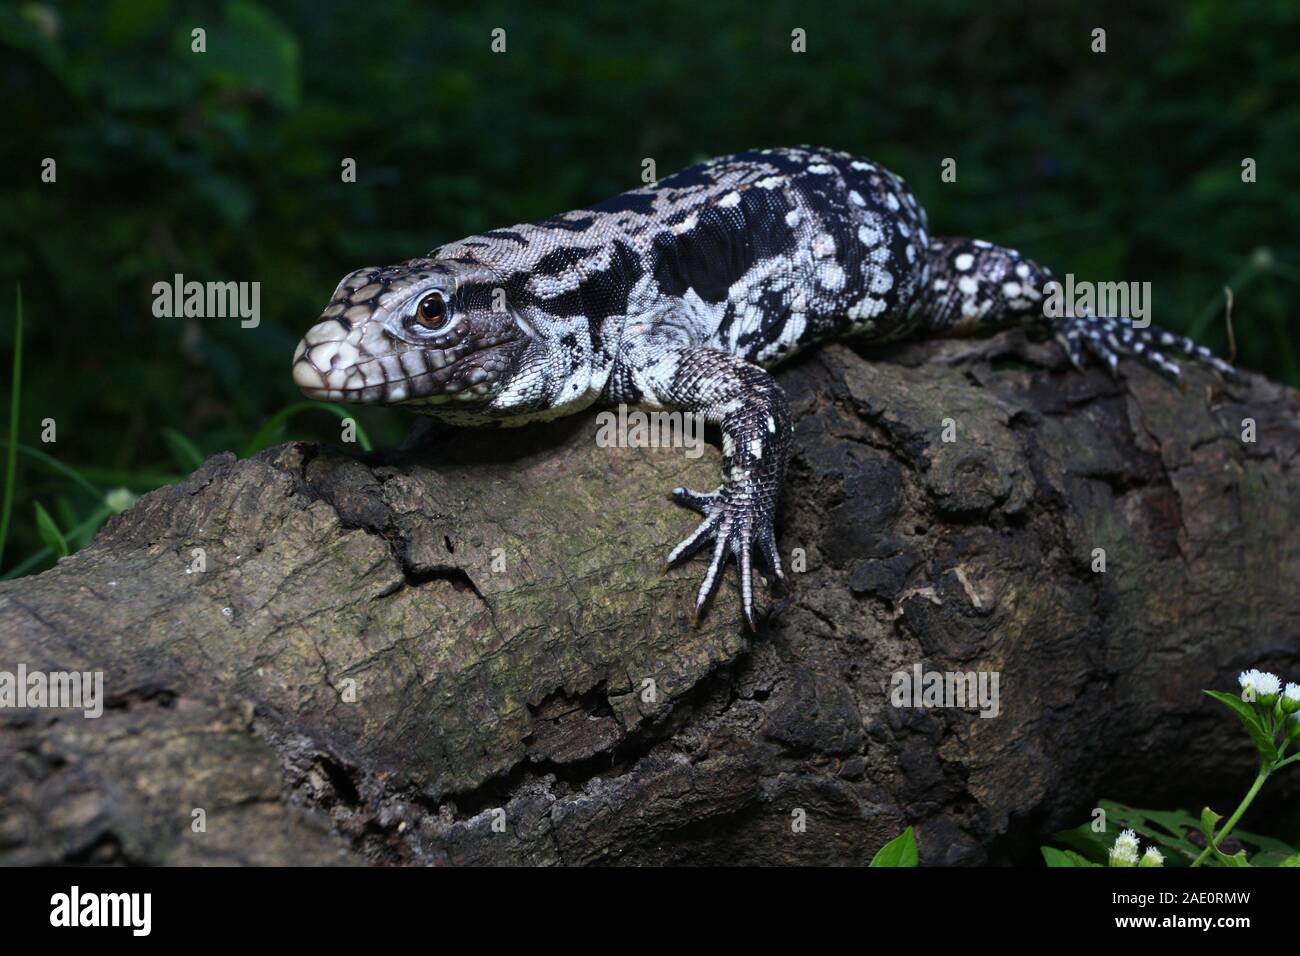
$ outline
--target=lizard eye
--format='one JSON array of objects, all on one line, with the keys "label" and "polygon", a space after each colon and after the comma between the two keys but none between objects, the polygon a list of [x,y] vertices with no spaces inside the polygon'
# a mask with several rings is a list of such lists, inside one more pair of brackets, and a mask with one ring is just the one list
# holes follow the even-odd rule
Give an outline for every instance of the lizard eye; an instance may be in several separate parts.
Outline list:
[{"label": "lizard eye", "polygon": [[422,326],[428,329],[435,329],[439,327],[445,322],[447,311],[446,302],[441,292],[434,291],[423,297],[417,307],[416,314],[416,320]]}]

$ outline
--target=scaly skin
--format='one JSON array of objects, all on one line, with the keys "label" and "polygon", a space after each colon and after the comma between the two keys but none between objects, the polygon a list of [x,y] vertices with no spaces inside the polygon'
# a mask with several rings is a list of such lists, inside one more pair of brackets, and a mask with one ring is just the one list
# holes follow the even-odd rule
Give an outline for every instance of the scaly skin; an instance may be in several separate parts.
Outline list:
[{"label": "scaly skin", "polygon": [[709,493],[675,489],[676,500],[704,514],[704,521],[667,557],[670,566],[712,545],[712,556],[695,604],[696,616],[716,589],[730,555],[739,563],[744,619],[754,627],[751,562],[757,550],[778,579],[783,578],[772,523],[792,439],[790,414],[781,389],[765,370],[815,343],[839,337],[881,343],[909,337],[981,333],[1018,323],[1048,326],[1078,366],[1089,352],[1115,370],[1119,354],[1130,354],[1173,378],[1181,373],[1161,349],[1185,352],[1229,374],[1232,369],[1187,338],[1155,328],[1136,330],[1120,318],[1086,316],[1045,319],[1041,303],[1050,272],[1015,252],[981,240],[931,238],[924,212],[901,178],[868,161],[833,151],[805,147],[756,151],[715,159],[585,209],[460,240],[391,267],[357,269],[342,280],[321,318],[297,347],[293,379],[310,398],[400,406],[458,424],[520,424],[575,412],[597,402],[691,411],[720,426],[723,438],[723,484]]}]

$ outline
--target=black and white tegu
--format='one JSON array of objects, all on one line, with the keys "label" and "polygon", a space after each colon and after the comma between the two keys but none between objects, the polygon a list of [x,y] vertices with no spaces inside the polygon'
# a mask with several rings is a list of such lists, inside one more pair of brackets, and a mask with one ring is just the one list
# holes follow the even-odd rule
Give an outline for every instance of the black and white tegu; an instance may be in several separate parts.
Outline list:
[{"label": "black and white tegu", "polygon": [[674,490],[676,501],[703,514],[703,521],[666,557],[669,567],[708,547],[713,551],[694,605],[696,617],[718,586],[729,555],[738,559],[744,619],[755,626],[751,563],[758,552],[776,579],[784,580],[772,523],[791,444],[791,418],[782,390],[766,369],[823,340],[851,337],[865,343],[989,331],[1017,323],[1041,325],[1052,332],[1078,367],[1088,353],[1115,369],[1119,354],[1129,354],[1174,378],[1180,371],[1165,351],[1183,352],[1230,374],[1232,368],[1187,338],[1153,327],[1137,330],[1121,317],[1045,316],[1042,297],[1051,272],[1016,252],[979,239],[934,237],[918,200],[900,177],[869,161],[831,150],[802,147],[757,150],[711,160],[586,208],[461,239],[395,265],[361,268],[343,277],[321,318],[296,348],[292,379],[310,398],[396,406],[459,424],[518,424],[570,414],[599,402],[695,412],[721,428],[723,480],[715,491]]}]

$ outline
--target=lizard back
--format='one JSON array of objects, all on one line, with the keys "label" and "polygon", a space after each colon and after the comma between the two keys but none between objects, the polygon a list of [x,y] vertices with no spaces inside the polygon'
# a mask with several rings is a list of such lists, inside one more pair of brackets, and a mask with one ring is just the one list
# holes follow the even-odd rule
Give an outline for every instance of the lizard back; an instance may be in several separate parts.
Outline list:
[{"label": "lizard back", "polygon": [[433,251],[431,258],[469,261],[493,268],[510,296],[527,301],[556,317],[586,318],[600,365],[611,362],[624,325],[668,321],[687,338],[769,366],[816,342],[851,335],[883,342],[907,336],[917,325],[916,294],[926,275],[929,237],[925,213],[904,180],[882,167],[844,152],[802,147],[753,150],[696,164],[652,184],[564,214],[472,236]]}]

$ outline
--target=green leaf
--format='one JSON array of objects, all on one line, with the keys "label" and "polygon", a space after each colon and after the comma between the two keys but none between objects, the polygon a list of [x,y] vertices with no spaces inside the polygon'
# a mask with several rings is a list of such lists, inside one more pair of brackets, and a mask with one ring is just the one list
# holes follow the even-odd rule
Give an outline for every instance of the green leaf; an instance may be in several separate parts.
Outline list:
[{"label": "green leaf", "polygon": [[39,502],[34,502],[37,530],[40,537],[57,557],[66,557],[69,553],[67,541],[54,520]]},{"label": "green leaf", "polygon": [[[54,512],[56,516],[56,522],[62,527],[75,527],[79,520],[66,495],[61,494],[56,499]],[[73,550],[77,550],[74,545]]]},{"label": "green leaf", "polygon": [[1041,846],[1040,850],[1048,867],[1054,868],[1059,867],[1077,868],[1088,867],[1100,867],[1101,864],[1093,862],[1077,852],[1070,850],[1061,851],[1047,846]]},{"label": "green leaf", "polygon": [[1276,865],[1280,867],[1300,867],[1300,854],[1296,854],[1285,858]]},{"label": "green leaf", "polygon": [[102,23],[105,39],[114,44],[126,44],[146,35],[168,19],[171,13],[169,0],[111,0],[104,12]]},{"label": "green leaf", "polygon": [[1041,846],[1040,851],[1048,868],[1070,868],[1076,865],[1073,859],[1065,852],[1046,846]]},{"label": "green leaf", "polygon": [[1265,727],[1262,715],[1251,705],[1241,700],[1239,696],[1218,691],[1204,690],[1205,694],[1229,707],[1238,717],[1247,730],[1264,760],[1271,764],[1277,760],[1278,752],[1272,736]]},{"label": "green leaf", "polygon": [[1224,866],[1237,867],[1248,867],[1252,865],[1247,861],[1245,849],[1241,850],[1232,856],[1228,856],[1220,851],[1214,844],[1214,832],[1219,822],[1223,819],[1222,815],[1216,813],[1206,806],[1201,812],[1200,819],[1200,827],[1215,858]]},{"label": "green leaf", "polygon": [[1213,851],[1214,855],[1222,865],[1230,867],[1251,867],[1251,864],[1247,861],[1246,852],[1244,849],[1231,856],[1227,856],[1215,848]]},{"label": "green leaf", "polygon": [[918,852],[913,829],[909,826],[902,834],[884,845],[875,855],[869,865],[871,867],[916,867],[918,863]]},{"label": "green leaf", "polygon": [[1200,830],[1205,837],[1208,843],[1213,841],[1215,829],[1224,816],[1213,811],[1207,806],[1202,809],[1200,816]]},{"label": "green leaf", "polygon": [[[49,547],[45,547],[0,575],[0,580],[9,580],[20,577],[52,556],[54,551]],[[85,522],[70,531],[67,537],[74,539],[90,528],[97,528],[108,516],[108,510],[100,505]]]},{"label": "green leaf", "polygon": [[163,428],[162,434],[169,447],[174,460],[185,471],[193,471],[200,467],[204,459],[202,454],[194,443],[182,433],[172,428]]},{"label": "green leaf", "polygon": [[[207,52],[193,62],[211,80],[224,88],[234,90],[252,90],[265,95],[270,102],[286,110],[298,106],[301,92],[300,48],[295,34],[264,7],[249,0],[231,0],[225,7],[225,23],[208,33]],[[178,33],[177,42],[187,53],[190,47],[189,28]]]},{"label": "green leaf", "polygon": [[1096,865],[1104,865],[1096,861],[1105,861],[1108,857],[1110,846],[1113,841],[1113,835],[1094,831],[1091,823],[1086,823],[1070,830],[1060,831],[1052,834],[1053,840],[1064,845]]},{"label": "green leaf", "polygon": [[1257,865],[1261,865],[1261,856],[1267,856],[1279,861],[1284,858],[1297,853],[1297,849],[1284,841],[1245,830],[1239,826],[1233,829],[1233,836],[1245,845],[1254,846],[1258,851],[1251,859]]}]

